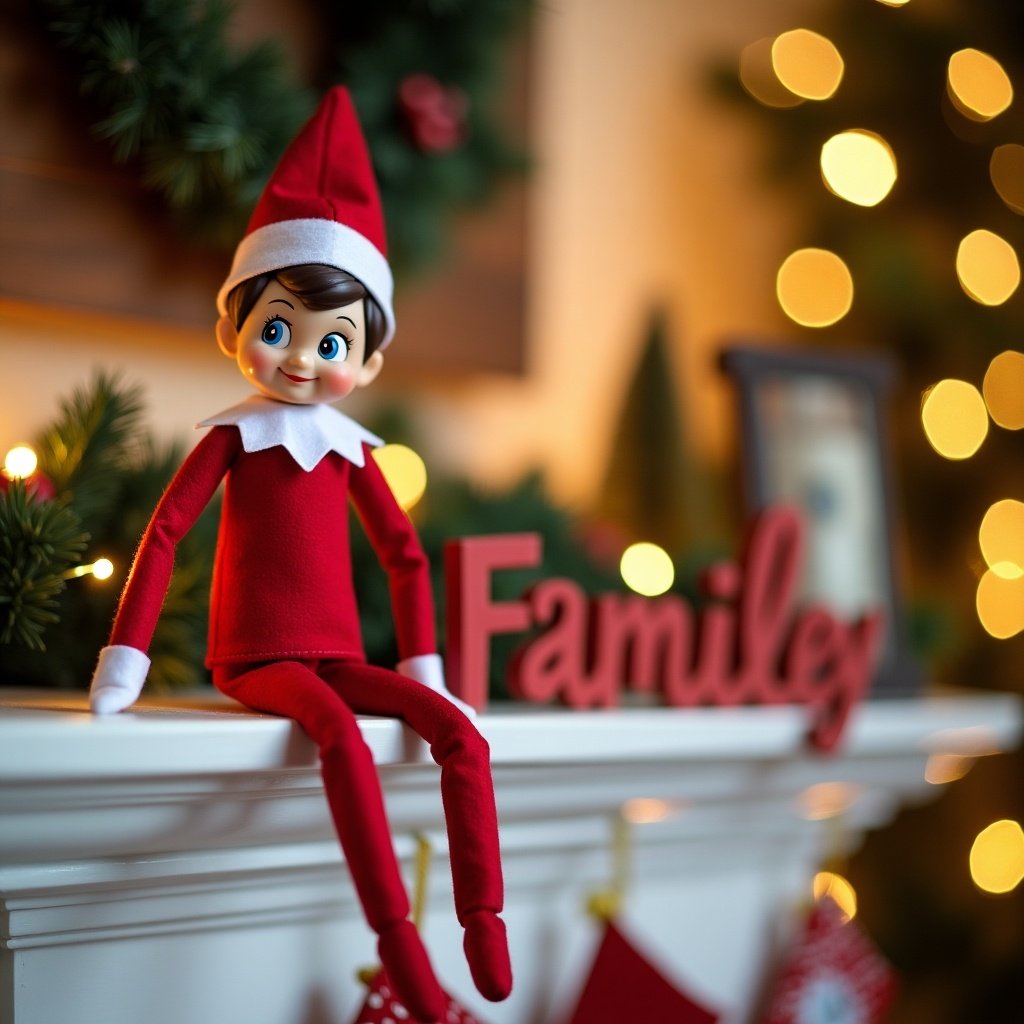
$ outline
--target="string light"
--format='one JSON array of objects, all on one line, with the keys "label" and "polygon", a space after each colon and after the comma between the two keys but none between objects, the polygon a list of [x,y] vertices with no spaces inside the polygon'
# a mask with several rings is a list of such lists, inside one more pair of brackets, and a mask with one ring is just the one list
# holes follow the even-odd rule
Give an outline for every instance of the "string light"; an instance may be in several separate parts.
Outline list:
[{"label": "string light", "polygon": [[939,455],[952,460],[961,460],[973,456],[987,436],[989,420],[983,397],[974,386],[962,380],[943,379],[926,392],[922,405],[922,423],[927,439]]},{"label": "string light", "polygon": [[1008,75],[999,62],[988,54],[971,47],[956,52],[949,59],[947,70],[947,91],[955,107],[968,118],[977,121],[989,121],[1007,109],[1013,101],[1013,89]]},{"label": "string light", "polygon": [[373,451],[373,455],[396,499],[402,509],[408,511],[423,497],[427,484],[427,474],[426,467],[422,459],[416,452],[404,445],[398,444],[388,444]]},{"label": "string light", "polygon": [[825,142],[822,148],[820,162],[823,179],[826,185],[835,195],[857,205],[868,207],[874,206],[887,196],[896,181],[897,169],[895,157],[890,146],[881,136],[863,129],[853,129],[835,135]]},{"label": "string light", "polygon": [[985,374],[982,391],[989,414],[994,422],[1005,429],[1014,430],[1024,428],[1024,354],[1008,349],[992,359]]},{"label": "string light", "polygon": [[3,465],[3,472],[10,479],[15,480],[28,478],[38,469],[38,457],[32,448],[27,445],[19,445],[10,449],[6,454]]},{"label": "string light", "polygon": [[664,593],[672,586],[675,576],[675,570],[670,556],[660,546],[647,542],[641,542],[629,546],[622,555],[620,562],[620,572],[623,580],[630,589],[642,595],[652,597]]},{"label": "string light", "polygon": [[113,563],[108,558],[101,558],[92,563],[81,565],[67,571],[64,575],[66,579],[80,578],[87,575],[91,575],[98,580],[105,581],[113,575],[114,569]]},{"label": "string light", "polygon": [[846,922],[855,917],[857,910],[857,896],[852,884],[843,876],[837,873],[829,871],[822,871],[815,875],[812,884],[812,891],[815,900],[819,900],[826,896],[832,899],[842,912]]},{"label": "string light", "polygon": [[1003,499],[992,504],[986,512],[979,529],[979,542],[986,563],[995,574],[1006,579],[1015,579],[1024,575],[1024,503],[1014,499]]},{"label": "string light", "polygon": [[1001,894],[1013,891],[1024,876],[1024,832],[1018,822],[1004,819],[992,823],[980,832],[975,839],[970,852],[969,863],[972,880],[978,888],[988,893]]},{"label": "string light", "polygon": [[825,327],[834,324],[849,312],[853,299],[853,281],[849,270],[841,258],[827,249],[805,248],[796,251],[786,258],[778,271],[776,283],[777,298],[784,312],[797,323],[809,327]]},{"label": "string light", "polygon": [[739,62],[739,80],[746,91],[756,100],[766,106],[777,108],[788,108],[797,106],[804,102],[803,98],[794,94],[779,81],[772,62],[773,39],[766,37],[749,44],[741,51]]},{"label": "string light", "polygon": [[986,570],[979,581],[976,593],[976,611],[982,627],[995,639],[1007,639],[1016,635],[1024,628],[1024,575],[1011,576],[1009,566],[1000,565],[998,572],[993,568]]},{"label": "string light", "polygon": [[795,95],[812,100],[826,100],[835,93],[843,77],[844,63],[838,50],[830,40],[819,34],[802,28],[781,33],[773,42],[771,50],[773,68],[780,82]]},{"label": "string light", "polygon": [[1019,286],[1021,276],[1019,263],[1015,250],[1006,240],[986,229],[977,229],[966,236],[959,244],[956,260],[956,270],[959,281],[966,294],[980,304],[991,306],[1003,304]]},{"label": "string light", "polygon": [[990,159],[989,170],[991,180],[996,191],[1007,206],[1016,213],[1024,214],[1024,145],[1009,143],[995,148]]}]

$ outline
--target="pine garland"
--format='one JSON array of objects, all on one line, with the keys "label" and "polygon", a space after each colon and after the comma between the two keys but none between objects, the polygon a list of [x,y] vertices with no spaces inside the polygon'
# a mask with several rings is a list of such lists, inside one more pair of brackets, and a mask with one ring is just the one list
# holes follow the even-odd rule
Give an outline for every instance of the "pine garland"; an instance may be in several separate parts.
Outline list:
[{"label": "pine garland", "polygon": [[[270,41],[237,53],[226,40],[233,8],[229,0],[40,0],[38,7],[52,36],[77,66],[81,90],[94,114],[93,130],[111,143],[115,160],[137,166],[142,184],[160,198],[193,237],[231,247],[238,241],[249,214],[278,157],[315,104],[315,93],[292,80],[278,47]],[[374,159],[389,228],[389,258],[398,276],[422,269],[438,257],[451,214],[488,196],[500,179],[524,168],[522,153],[505,141],[494,114],[502,47],[530,7],[530,0],[386,0],[354,8],[325,1],[320,11],[325,34],[338,41],[338,56],[323,88],[338,80],[351,86]],[[426,85],[426,98],[408,100],[409,78]]]},{"label": "pine garland", "polygon": [[81,522],[66,501],[41,501],[31,496],[22,482],[14,481],[0,497],[0,645],[17,644],[30,650],[41,652],[45,650],[44,635],[46,628],[59,620],[57,599],[66,586],[65,572],[75,563],[86,547],[88,536],[81,528]]}]

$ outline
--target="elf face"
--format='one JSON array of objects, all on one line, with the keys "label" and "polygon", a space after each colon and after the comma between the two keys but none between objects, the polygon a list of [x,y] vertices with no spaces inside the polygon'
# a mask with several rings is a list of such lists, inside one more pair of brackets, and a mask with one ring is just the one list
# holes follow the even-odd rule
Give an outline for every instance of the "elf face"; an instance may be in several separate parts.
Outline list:
[{"label": "elf face", "polygon": [[342,307],[328,310],[311,310],[276,280],[270,282],[240,328],[236,330],[229,319],[223,318],[217,323],[217,338],[223,352],[236,360],[241,373],[260,393],[270,398],[296,404],[313,404],[337,401],[376,378],[382,363],[382,353],[376,352],[364,361],[366,339],[364,305],[361,299]]}]

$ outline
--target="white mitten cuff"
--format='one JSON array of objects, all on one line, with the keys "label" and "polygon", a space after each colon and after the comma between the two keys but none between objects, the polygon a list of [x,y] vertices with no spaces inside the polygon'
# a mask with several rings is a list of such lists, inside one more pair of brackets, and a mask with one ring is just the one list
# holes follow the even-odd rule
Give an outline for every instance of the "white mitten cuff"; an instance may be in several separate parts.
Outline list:
[{"label": "white mitten cuff", "polygon": [[141,692],[152,661],[147,655],[132,647],[121,645],[111,645],[101,650],[90,688],[90,706],[94,713],[101,714],[111,714],[123,710],[135,702]]},{"label": "white mitten cuff", "polygon": [[400,661],[396,667],[398,673],[415,680],[446,698],[470,718],[476,718],[476,709],[451,693],[446,686],[442,659],[439,654],[433,653],[413,657]]}]

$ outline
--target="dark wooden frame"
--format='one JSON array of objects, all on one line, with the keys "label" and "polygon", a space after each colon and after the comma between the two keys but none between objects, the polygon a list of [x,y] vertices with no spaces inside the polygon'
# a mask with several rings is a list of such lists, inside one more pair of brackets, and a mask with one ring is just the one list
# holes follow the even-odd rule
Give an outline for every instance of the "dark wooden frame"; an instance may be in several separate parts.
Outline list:
[{"label": "dark wooden frame", "polygon": [[[847,355],[812,353],[802,349],[783,349],[731,344],[722,351],[721,366],[737,389],[742,446],[741,462],[745,505],[751,514],[773,502],[793,496],[780,495],[772,474],[764,407],[767,386],[818,379],[851,391],[851,397],[864,414],[866,425],[875,442],[871,447],[873,480],[865,480],[865,487],[875,491],[880,506],[875,510],[876,530],[883,551],[865,551],[865,557],[876,559],[880,603],[886,615],[888,624],[872,693],[874,697],[911,695],[921,689],[921,673],[909,650],[897,552],[899,532],[894,502],[893,468],[889,454],[886,400],[895,378],[893,365],[883,357],[867,354]],[[827,600],[827,595],[806,595]]]}]

